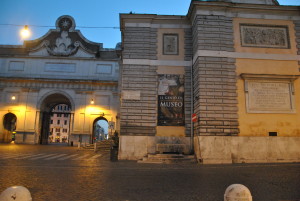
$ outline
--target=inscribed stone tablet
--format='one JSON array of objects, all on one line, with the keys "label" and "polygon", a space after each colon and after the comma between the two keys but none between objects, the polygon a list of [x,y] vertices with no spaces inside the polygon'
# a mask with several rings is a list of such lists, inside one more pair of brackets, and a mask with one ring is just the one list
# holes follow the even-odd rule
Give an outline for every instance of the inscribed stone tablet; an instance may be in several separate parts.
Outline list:
[{"label": "inscribed stone tablet", "polygon": [[248,112],[291,112],[292,108],[291,94],[290,87],[290,83],[286,82],[264,82],[252,81],[248,81]]},{"label": "inscribed stone tablet", "polygon": [[140,100],[140,91],[131,91],[123,90],[122,93],[122,99],[125,100]]}]

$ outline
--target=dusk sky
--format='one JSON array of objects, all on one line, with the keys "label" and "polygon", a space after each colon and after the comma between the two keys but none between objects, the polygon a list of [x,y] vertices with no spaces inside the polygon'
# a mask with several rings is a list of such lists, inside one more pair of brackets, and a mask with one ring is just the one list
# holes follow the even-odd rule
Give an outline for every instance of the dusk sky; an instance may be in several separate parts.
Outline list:
[{"label": "dusk sky", "polygon": [[[186,15],[191,0],[152,0],[148,1],[144,0],[116,0],[112,1],[96,0],[76,1],[78,0],[54,0],[50,1],[38,0],[0,0],[0,45],[19,45],[23,44],[23,40],[20,38],[19,33],[23,25],[28,25],[32,33],[31,37],[26,40],[36,39],[43,36],[50,29],[54,29],[57,18],[63,15],[71,15],[75,20],[77,30],[78,28],[87,39],[94,42],[103,43],[105,48],[114,48],[117,43],[122,41],[119,26],[119,13],[127,13],[131,12],[136,13],[178,15]],[[279,0],[280,5],[300,5],[300,0]],[[84,27],[112,27],[110,28],[82,28]]]}]

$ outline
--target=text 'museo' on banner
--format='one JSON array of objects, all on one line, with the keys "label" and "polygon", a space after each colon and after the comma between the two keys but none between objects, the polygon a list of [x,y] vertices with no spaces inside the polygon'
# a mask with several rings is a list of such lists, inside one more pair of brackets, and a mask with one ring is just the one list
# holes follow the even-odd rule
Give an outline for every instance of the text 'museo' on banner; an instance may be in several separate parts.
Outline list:
[{"label": "text 'museo' on banner", "polygon": [[184,75],[176,75],[164,74],[158,76],[158,126],[184,126]]}]

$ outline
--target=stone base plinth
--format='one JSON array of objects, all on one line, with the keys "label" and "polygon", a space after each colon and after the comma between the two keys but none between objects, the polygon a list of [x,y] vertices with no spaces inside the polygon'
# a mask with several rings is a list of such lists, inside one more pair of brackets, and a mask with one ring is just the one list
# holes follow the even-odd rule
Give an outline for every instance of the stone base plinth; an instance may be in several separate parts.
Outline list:
[{"label": "stone base plinth", "polygon": [[[150,136],[120,136],[119,141],[120,139],[119,146],[119,159],[124,160],[139,160],[148,155],[149,154],[155,154],[159,152],[171,152],[176,150],[179,151],[184,152],[184,154],[189,154],[190,150],[191,138],[187,137],[172,137]],[[170,145],[173,145],[173,149],[171,149]]]},{"label": "stone base plinth", "polygon": [[250,137],[228,136],[198,136],[194,138],[195,153],[197,160],[205,164],[235,163],[267,163],[290,162],[300,162],[300,137]]}]

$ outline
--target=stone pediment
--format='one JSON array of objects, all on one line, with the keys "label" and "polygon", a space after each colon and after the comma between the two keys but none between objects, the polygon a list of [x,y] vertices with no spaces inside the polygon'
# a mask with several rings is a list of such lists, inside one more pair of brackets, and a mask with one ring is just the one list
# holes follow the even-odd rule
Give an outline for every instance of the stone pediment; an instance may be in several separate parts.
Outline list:
[{"label": "stone pediment", "polygon": [[30,55],[51,56],[67,57],[72,56],[78,55],[80,57],[94,57],[98,54],[99,50],[103,48],[103,45],[100,43],[95,43],[88,40],[84,37],[79,30],[75,30],[75,21],[71,16],[65,15],[58,18],[56,22],[56,29],[50,29],[46,35],[38,39],[30,41],[25,41],[24,44],[25,48],[28,50]]}]

